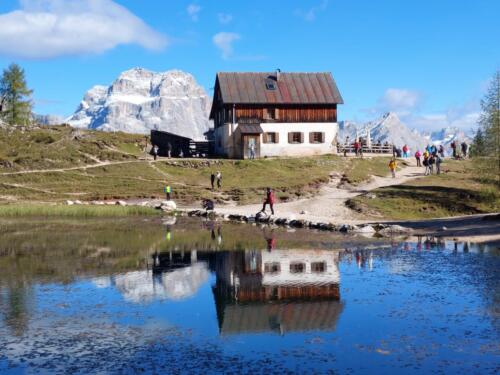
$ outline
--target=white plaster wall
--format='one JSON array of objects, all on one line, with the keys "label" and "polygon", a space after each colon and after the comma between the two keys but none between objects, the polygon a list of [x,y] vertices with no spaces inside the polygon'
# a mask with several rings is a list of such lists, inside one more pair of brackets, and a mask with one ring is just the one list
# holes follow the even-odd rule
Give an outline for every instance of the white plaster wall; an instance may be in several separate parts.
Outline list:
[{"label": "white plaster wall", "polygon": [[[338,253],[324,250],[311,251],[279,250],[274,250],[270,252],[262,252],[262,267],[261,271],[263,276],[262,284],[268,286],[302,285],[335,284],[340,283],[340,273],[338,267]],[[313,273],[311,270],[311,262],[326,262],[326,270],[322,273]],[[305,273],[290,273],[290,264],[296,262],[305,263]],[[266,263],[280,263],[281,271],[277,273],[264,273]]]},{"label": "white plaster wall", "polygon": [[[217,155],[225,156],[229,157],[233,157],[233,143],[231,129],[231,124],[224,124],[224,125],[216,128],[214,132],[215,138],[215,151]],[[236,124],[234,127],[236,128]]]},{"label": "white plaster wall", "polygon": [[[261,126],[264,132],[275,132],[279,133],[279,143],[275,144],[263,143],[262,134],[260,141],[260,157],[295,156],[305,156],[336,153],[336,137],[338,133],[338,123],[262,123]],[[239,137],[242,135],[237,130],[239,124],[234,124],[234,132],[231,131],[231,124],[226,124],[215,129],[215,150],[218,155],[223,155],[232,158],[240,156],[240,150],[235,150],[234,147],[241,147],[240,139],[233,140],[234,136]],[[304,135],[304,142],[299,144],[292,144],[288,143],[288,132],[302,132]],[[309,143],[309,132],[325,132],[325,142],[317,144],[313,143]]]},{"label": "white plaster wall", "polygon": [[[268,157],[279,156],[302,156],[326,154],[336,152],[336,138],[338,131],[338,123],[262,123],[261,126],[264,132],[275,132],[279,133],[279,143],[275,144],[263,143],[261,138],[261,157],[268,156]],[[304,142],[300,144],[288,144],[288,132],[302,132],[304,135]],[[325,132],[325,143],[313,144],[309,143],[309,132]]]}]

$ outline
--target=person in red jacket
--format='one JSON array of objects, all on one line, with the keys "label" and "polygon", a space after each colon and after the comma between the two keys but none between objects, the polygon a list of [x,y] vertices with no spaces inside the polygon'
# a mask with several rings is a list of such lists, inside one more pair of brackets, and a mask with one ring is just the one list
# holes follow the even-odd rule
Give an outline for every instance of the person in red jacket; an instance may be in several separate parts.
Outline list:
[{"label": "person in red jacket", "polygon": [[272,215],[274,215],[274,208],[275,198],[274,193],[271,188],[267,188],[266,191],[266,198],[263,205],[262,212],[265,212],[266,208],[266,205],[269,204],[271,211]]}]

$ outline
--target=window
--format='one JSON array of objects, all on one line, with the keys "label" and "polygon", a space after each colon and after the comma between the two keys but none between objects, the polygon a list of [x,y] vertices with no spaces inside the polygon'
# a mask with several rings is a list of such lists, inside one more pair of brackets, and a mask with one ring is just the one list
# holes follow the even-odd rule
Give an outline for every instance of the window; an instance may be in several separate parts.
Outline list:
[{"label": "window", "polygon": [[325,272],[326,268],[326,266],[325,262],[312,262],[311,265],[311,272],[316,273],[321,273]]},{"label": "window", "polygon": [[280,143],[279,142],[279,133],[275,132],[268,132],[263,134],[263,143],[274,144]]},{"label": "window", "polygon": [[309,142],[312,144],[324,143],[325,141],[325,137],[323,132],[310,132],[309,135]]},{"label": "window", "polygon": [[265,263],[264,266],[264,272],[267,273],[277,273],[281,271],[280,263],[276,262],[271,262],[273,263]]},{"label": "window", "polygon": [[288,139],[289,143],[294,144],[299,144],[304,142],[303,132],[291,132],[289,133],[288,134]]},{"label": "window", "polygon": [[266,84],[266,89],[269,90],[276,90],[276,84],[272,81],[267,81]]},{"label": "window", "polygon": [[276,82],[275,78],[268,77],[265,82],[266,88],[268,90],[276,90],[277,88]]},{"label": "window", "polygon": [[303,273],[305,270],[305,264],[303,263],[291,263],[290,266],[290,272],[293,273]]},{"label": "window", "polygon": [[271,119],[273,120],[277,118],[277,112],[275,108],[265,108],[264,111],[264,118],[267,119]]}]

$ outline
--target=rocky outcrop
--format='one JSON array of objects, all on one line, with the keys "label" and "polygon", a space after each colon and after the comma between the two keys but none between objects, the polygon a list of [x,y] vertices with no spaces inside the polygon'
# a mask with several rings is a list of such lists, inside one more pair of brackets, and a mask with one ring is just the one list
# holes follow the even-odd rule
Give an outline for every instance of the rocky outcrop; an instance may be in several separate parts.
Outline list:
[{"label": "rocky outcrop", "polygon": [[149,134],[150,130],[162,130],[197,140],[203,140],[210,127],[210,122],[208,118],[211,100],[203,88],[197,83],[192,75],[178,70],[173,70],[162,73],[157,73],[140,68],[136,68],[123,73],[109,86],[95,86],[86,93],[77,110],[67,121],[73,127],[113,131],[122,131],[132,133]]}]

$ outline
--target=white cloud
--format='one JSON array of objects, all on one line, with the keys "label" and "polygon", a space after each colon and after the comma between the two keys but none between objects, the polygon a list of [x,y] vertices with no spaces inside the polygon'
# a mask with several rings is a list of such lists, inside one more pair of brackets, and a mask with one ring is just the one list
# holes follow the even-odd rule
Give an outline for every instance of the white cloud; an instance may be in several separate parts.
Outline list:
[{"label": "white cloud", "polygon": [[415,90],[402,88],[388,88],[378,100],[376,105],[363,111],[372,117],[376,117],[386,112],[395,112],[405,124],[420,131],[433,131],[448,127],[454,127],[466,131],[475,128],[479,117],[479,98],[473,98],[461,104],[431,112],[425,111],[423,107],[423,101],[424,95],[420,92]]},{"label": "white cloud", "polygon": [[400,115],[405,115],[410,113],[414,111],[418,108],[422,101],[422,94],[415,90],[392,88],[390,88],[385,91],[384,95],[378,100],[377,110],[387,112],[394,112]]},{"label": "white cloud", "polygon": [[233,19],[233,16],[230,14],[223,13],[219,13],[218,15],[218,19],[221,24],[226,24],[230,23]]},{"label": "white cloud", "polygon": [[136,44],[151,50],[162,50],[168,43],[167,38],[150,27],[143,21],[124,7],[110,0],[20,0],[21,9],[0,15],[0,55],[27,58],[49,58],[66,55],[76,55],[100,53],[123,44]]},{"label": "white cloud", "polygon": [[231,32],[221,32],[213,36],[213,42],[217,48],[219,48],[222,54],[222,59],[226,59],[230,58],[233,54],[234,50],[233,49],[233,43],[242,38],[239,34]]},{"label": "white cloud", "polygon": [[418,114],[405,116],[401,119],[411,128],[415,128],[421,131],[436,131],[434,130],[450,127],[457,128],[467,132],[476,128],[477,122],[479,118],[479,112],[464,112],[460,114],[456,113],[450,116],[449,110],[445,112],[426,114]]},{"label": "white cloud", "polygon": [[195,4],[190,4],[187,8],[187,12],[188,14],[194,22],[198,21],[199,17],[199,14],[202,8],[199,5]]},{"label": "white cloud", "polygon": [[315,20],[318,13],[325,10],[328,6],[329,0],[322,0],[320,4],[309,9],[304,11],[299,9],[295,12],[297,16],[301,17],[302,18],[306,21],[311,22]]}]

